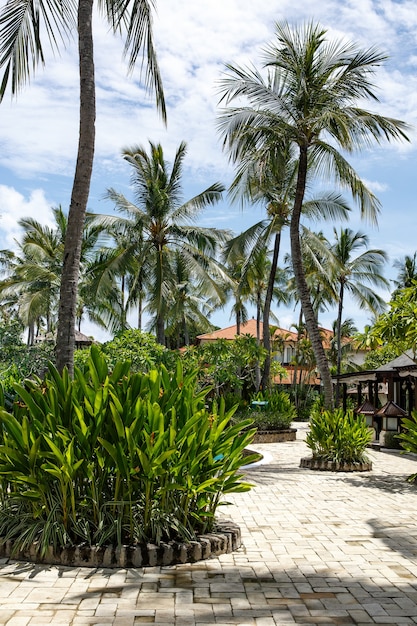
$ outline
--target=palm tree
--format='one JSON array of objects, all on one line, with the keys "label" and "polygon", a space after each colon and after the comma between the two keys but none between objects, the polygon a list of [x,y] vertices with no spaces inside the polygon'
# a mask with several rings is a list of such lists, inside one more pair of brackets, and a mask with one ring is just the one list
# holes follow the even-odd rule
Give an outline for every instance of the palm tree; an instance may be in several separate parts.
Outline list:
[{"label": "palm tree", "polygon": [[[345,318],[340,325],[340,344],[338,340],[338,333],[339,323],[337,319],[332,323],[332,328],[333,336],[330,340],[330,344],[327,352],[329,361],[335,372],[337,368],[339,356],[339,344],[341,349],[341,356],[340,360],[344,370],[347,367],[352,368],[352,364],[349,363],[349,357],[353,352],[358,343],[358,331],[352,318]],[[340,370],[343,368],[340,364]]]},{"label": "palm tree", "polygon": [[393,263],[393,267],[398,270],[397,279],[393,281],[396,288],[393,294],[395,297],[396,292],[401,289],[411,287],[413,283],[417,278],[417,252],[414,252],[413,256],[406,255],[401,259],[396,259]]},{"label": "palm tree", "polygon": [[[286,23],[276,25],[276,41],[267,47],[264,53],[264,66],[273,72],[266,81],[256,69],[245,69],[228,65],[229,74],[221,81],[221,88],[226,104],[243,97],[249,99],[251,106],[226,109],[222,117],[230,139],[240,134],[243,138],[237,150],[237,155],[255,142],[258,150],[267,150],[272,144],[285,146],[289,143],[297,152],[297,170],[294,199],[290,213],[290,233],[292,261],[297,288],[307,328],[323,383],[326,406],[333,406],[333,392],[330,372],[304,272],[300,236],[300,223],[308,175],[332,177],[342,186],[349,189],[360,208],[361,214],[375,221],[380,203],[368,189],[338,148],[348,153],[368,145],[374,140],[378,143],[383,139],[406,139],[407,125],[399,120],[388,118],[361,108],[357,104],[360,99],[378,100],[370,77],[386,57],[374,49],[362,50],[352,43],[326,41],[326,31],[319,26],[311,23],[300,29],[293,29]],[[252,128],[253,132],[245,136],[246,128]]]},{"label": "palm tree", "polygon": [[[271,351],[271,337],[269,328],[272,303],[277,273],[282,231],[289,223],[291,204],[294,199],[297,163],[293,156],[290,146],[268,146],[267,150],[255,151],[247,141],[254,133],[253,128],[245,127],[228,137],[228,125],[220,125],[227,137],[232,159],[238,159],[239,163],[237,173],[230,189],[231,200],[250,201],[255,204],[262,203],[266,205],[267,216],[227,243],[225,247],[226,258],[237,253],[246,260],[242,268],[243,279],[253,265],[258,263],[258,257],[268,246],[272,239],[272,256],[262,309],[263,313],[263,342],[267,355],[264,362],[261,385],[264,389],[270,385]],[[320,197],[304,201],[303,213],[311,219],[322,219],[326,217],[346,219],[349,208],[338,193],[323,193]]]},{"label": "palm tree", "polygon": [[209,286],[207,281],[197,283],[193,278],[192,274],[185,258],[177,248],[172,254],[171,269],[174,281],[171,286],[170,305],[168,310],[166,335],[170,338],[171,347],[179,348],[185,345],[190,346],[190,336],[210,332],[214,328],[208,319],[213,308],[208,300],[206,288]]},{"label": "palm tree", "polygon": [[[387,287],[389,283],[382,274],[387,255],[383,250],[377,249],[368,250],[369,239],[367,235],[361,232],[356,232],[346,227],[338,232],[334,229],[335,242],[331,248],[333,259],[333,278],[338,287],[338,312],[336,324],[337,362],[336,372],[338,377],[341,372],[342,342],[342,320],[345,294],[349,293],[361,309],[367,308],[375,315],[382,312],[385,308],[385,303],[381,296],[374,291],[371,287]],[[336,384],[336,406],[339,402],[339,383]],[[357,251],[366,248],[359,256],[354,256]]]},{"label": "palm tree", "polygon": [[[58,39],[64,40],[76,27],[78,38],[80,102],[78,150],[70,204],[64,254],[58,317],[57,348],[57,366],[60,371],[66,366],[72,375],[75,340],[75,325],[82,236],[91,180],[95,145],[95,122],[96,108],[92,22],[94,0],[79,0],[75,3],[70,0],[38,2],[34,0],[8,0],[0,13],[0,68],[5,68],[0,83],[0,102],[10,81],[13,95],[30,78],[31,72],[39,62],[44,62],[44,53],[42,44],[43,28],[53,48],[58,48]],[[151,21],[152,0],[128,0],[120,2],[111,1],[97,3],[115,34],[126,30],[125,54],[129,55],[129,68],[133,69],[139,53],[144,50],[146,73],[146,86],[154,89],[158,106],[165,121],[166,114],[161,81],[153,44]]]},{"label": "palm tree", "polygon": [[181,143],[177,150],[170,172],[161,145],[150,142],[149,155],[143,146],[134,146],[123,150],[123,156],[133,169],[132,182],[137,204],[132,203],[122,194],[112,189],[108,189],[107,196],[125,217],[101,216],[102,224],[124,234],[126,241],[136,241],[140,235],[142,243],[140,250],[130,248],[125,250],[125,259],[134,254],[138,271],[142,270],[146,274],[149,287],[147,309],[155,315],[156,336],[159,343],[165,344],[165,325],[170,304],[171,287],[175,283],[172,266],[173,252],[178,249],[197,283],[205,283],[205,290],[222,298],[221,281],[225,276],[215,258],[218,245],[224,242],[228,236],[228,232],[218,229],[201,227],[191,223],[206,206],[217,203],[221,199],[224,188],[220,183],[215,183],[183,204],[181,180],[186,149],[185,143]]},{"label": "palm tree", "polygon": [[[67,226],[67,218],[60,206],[52,210],[55,222],[55,227],[44,226],[32,218],[24,218],[18,222],[24,231],[22,240],[18,245],[18,252],[1,251],[0,257],[3,272],[5,276],[0,283],[0,298],[15,302],[21,319],[25,326],[29,328],[28,343],[32,345],[36,334],[36,326],[40,327],[44,322],[46,334],[56,329],[56,325],[64,248],[64,244]],[[87,312],[90,319],[105,327],[98,311],[101,307],[100,292],[95,293],[96,297],[92,298],[90,269],[93,265],[101,232],[100,227],[94,224],[95,218],[94,214],[88,213],[83,234],[81,256],[82,278],[77,300],[78,327],[83,313]]]}]

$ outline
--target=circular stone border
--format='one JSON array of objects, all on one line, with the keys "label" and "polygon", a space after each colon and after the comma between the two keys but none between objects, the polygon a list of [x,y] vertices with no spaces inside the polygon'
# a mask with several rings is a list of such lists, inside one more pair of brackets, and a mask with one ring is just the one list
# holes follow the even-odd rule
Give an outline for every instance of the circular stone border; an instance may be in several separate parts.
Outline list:
[{"label": "circular stone border", "polygon": [[44,556],[39,556],[39,545],[35,542],[27,549],[14,552],[12,540],[0,543],[0,558],[8,558],[20,561],[27,561],[42,564],[70,566],[74,567],[135,568],[149,566],[165,566],[179,564],[191,563],[237,550],[242,545],[240,527],[230,521],[220,521],[213,532],[199,535],[195,541],[183,542],[172,541],[158,545],[150,544],[128,545],[119,547],[111,546],[98,547],[85,545],[64,547],[56,550],[49,546]]},{"label": "circular stone border", "polygon": [[328,461],[311,457],[301,458],[300,467],[314,470],[348,472],[363,472],[372,470],[372,462],[352,463]]},{"label": "circular stone border", "polygon": [[292,441],[296,441],[296,436],[297,428],[289,428],[291,429],[273,430],[258,430],[255,434],[252,440],[252,443],[271,443]]}]

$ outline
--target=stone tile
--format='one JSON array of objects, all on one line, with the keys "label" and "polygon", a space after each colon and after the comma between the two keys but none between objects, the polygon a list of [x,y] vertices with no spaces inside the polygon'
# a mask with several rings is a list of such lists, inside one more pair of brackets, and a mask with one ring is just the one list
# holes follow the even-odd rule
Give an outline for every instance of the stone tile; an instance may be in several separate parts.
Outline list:
[{"label": "stone tile", "polygon": [[299,468],[299,459],[309,455],[303,440],[306,426],[301,426],[298,441],[281,444],[261,444],[272,457],[271,463],[248,471],[248,479],[257,486],[250,492],[227,497],[234,504],[221,512],[240,525],[244,544],[237,552],[194,564],[133,570],[62,568],[43,566],[0,560],[0,626],[31,626],[35,624],[77,626],[142,626],[159,624],[166,626],[264,626],[315,625],[322,624],[366,626],[370,624],[386,624],[393,626],[417,624],[417,522],[413,514],[417,506],[417,490],[411,490],[404,478],[417,470],[417,460],[370,451],[374,467],[372,473],[347,475],[333,472],[316,472]]}]

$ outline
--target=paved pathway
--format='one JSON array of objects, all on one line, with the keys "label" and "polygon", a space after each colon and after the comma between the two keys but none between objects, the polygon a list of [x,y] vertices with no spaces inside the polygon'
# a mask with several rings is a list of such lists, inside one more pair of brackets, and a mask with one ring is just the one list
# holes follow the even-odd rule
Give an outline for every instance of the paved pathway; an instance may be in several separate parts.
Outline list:
[{"label": "paved pathway", "polygon": [[258,446],[270,456],[270,462],[247,471],[248,477],[256,486],[251,492],[232,496],[233,504],[223,512],[241,526],[244,547],[232,554],[190,565],[132,570],[106,570],[37,566],[25,563],[0,561],[0,626],[52,625],[141,626],[158,624],[168,626],[227,626],[352,625],[387,624],[391,626],[417,624],[417,488],[405,482],[406,476],[417,471],[417,460],[381,452],[369,452],[374,466],[371,473],[344,474],[299,469],[299,459],[309,454],[303,439],[306,426],[298,423],[297,442]]}]

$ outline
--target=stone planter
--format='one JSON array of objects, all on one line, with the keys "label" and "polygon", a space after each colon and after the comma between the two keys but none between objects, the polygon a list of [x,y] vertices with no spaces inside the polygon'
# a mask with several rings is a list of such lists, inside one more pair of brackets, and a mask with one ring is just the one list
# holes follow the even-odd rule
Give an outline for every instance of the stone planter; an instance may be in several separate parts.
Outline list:
[{"label": "stone planter", "polygon": [[280,442],[295,441],[297,429],[293,428],[288,429],[276,430],[258,430],[255,434],[252,443],[271,443]]},{"label": "stone planter", "polygon": [[14,552],[12,540],[0,544],[0,558],[10,558],[15,560],[46,564],[61,565],[75,567],[132,568],[151,566],[166,566],[176,564],[191,563],[237,550],[241,545],[241,535],[240,528],[232,522],[223,521],[218,523],[215,532],[197,536],[197,540],[185,543],[177,542],[162,543],[158,546],[151,544],[116,547],[112,546],[94,547],[84,545],[60,548],[55,551],[51,545],[44,556],[40,557],[38,551],[38,546],[35,542],[26,550]]},{"label": "stone planter", "polygon": [[354,463],[341,463],[316,459],[312,457],[301,458],[300,467],[314,470],[344,472],[357,472],[372,471],[372,462]]}]

